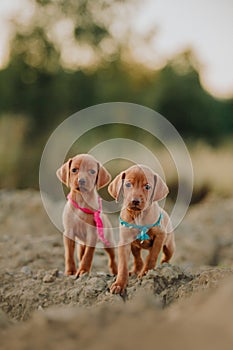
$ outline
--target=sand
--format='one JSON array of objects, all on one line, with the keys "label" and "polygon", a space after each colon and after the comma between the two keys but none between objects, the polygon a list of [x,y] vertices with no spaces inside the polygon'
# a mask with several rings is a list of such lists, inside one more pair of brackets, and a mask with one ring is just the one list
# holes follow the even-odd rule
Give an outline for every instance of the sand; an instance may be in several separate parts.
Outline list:
[{"label": "sand", "polygon": [[109,291],[109,287],[116,278],[108,273],[106,254],[100,249],[96,250],[91,274],[82,276],[79,280],[63,276],[64,264],[62,235],[50,222],[42,206],[39,193],[29,190],[24,191],[0,191],[0,327],[1,349],[134,349],[157,347],[180,349],[233,349],[233,327],[232,323],[233,307],[232,299],[233,291],[233,198],[221,199],[210,196],[203,202],[191,207],[185,219],[176,231],[177,251],[171,265],[165,264],[148,273],[141,281],[131,276],[124,297],[112,295]]}]

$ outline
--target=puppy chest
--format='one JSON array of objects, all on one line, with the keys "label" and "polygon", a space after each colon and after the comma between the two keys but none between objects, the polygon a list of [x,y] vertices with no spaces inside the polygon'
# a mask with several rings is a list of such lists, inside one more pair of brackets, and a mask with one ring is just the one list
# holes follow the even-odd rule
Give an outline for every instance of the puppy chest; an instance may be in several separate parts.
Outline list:
[{"label": "puppy chest", "polygon": [[157,228],[152,228],[147,231],[146,235],[150,238],[146,239],[145,240],[144,235],[142,231],[138,232],[133,243],[135,245],[139,248],[148,249],[152,247],[153,243],[157,240],[159,241],[161,237],[162,236],[164,235],[163,231],[160,228],[156,227]]},{"label": "puppy chest", "polygon": [[69,228],[73,228],[73,230],[78,231],[76,230],[82,231],[86,231],[87,227],[94,227],[96,226],[93,215],[84,213],[80,211],[71,209],[69,208],[69,209],[64,211],[63,218],[63,224],[66,229]]}]

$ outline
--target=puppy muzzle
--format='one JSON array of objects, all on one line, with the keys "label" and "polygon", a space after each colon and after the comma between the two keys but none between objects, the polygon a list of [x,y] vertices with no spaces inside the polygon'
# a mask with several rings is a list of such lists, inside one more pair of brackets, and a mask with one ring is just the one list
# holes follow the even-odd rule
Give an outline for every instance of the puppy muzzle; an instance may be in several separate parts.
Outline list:
[{"label": "puppy muzzle", "polygon": [[129,203],[128,208],[131,210],[138,211],[142,210],[141,205],[142,204],[140,199],[139,198],[135,198]]},{"label": "puppy muzzle", "polygon": [[81,192],[86,192],[88,191],[87,186],[87,182],[85,178],[79,178],[77,181],[77,187],[76,189]]}]

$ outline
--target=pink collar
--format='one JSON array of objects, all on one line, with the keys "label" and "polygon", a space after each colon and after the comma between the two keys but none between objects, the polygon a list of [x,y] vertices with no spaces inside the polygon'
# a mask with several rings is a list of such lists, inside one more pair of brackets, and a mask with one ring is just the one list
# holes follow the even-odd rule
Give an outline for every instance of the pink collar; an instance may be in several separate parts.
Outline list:
[{"label": "pink collar", "polygon": [[67,197],[67,198],[71,203],[74,207],[88,214],[93,214],[94,216],[94,220],[97,228],[97,232],[100,239],[106,246],[110,246],[110,244],[108,240],[104,237],[104,229],[103,222],[100,216],[102,209],[102,202],[100,197],[98,197],[98,200],[99,208],[97,211],[93,211],[89,209],[84,207],[80,207],[76,201],[75,201],[71,198],[71,194],[69,193]]}]

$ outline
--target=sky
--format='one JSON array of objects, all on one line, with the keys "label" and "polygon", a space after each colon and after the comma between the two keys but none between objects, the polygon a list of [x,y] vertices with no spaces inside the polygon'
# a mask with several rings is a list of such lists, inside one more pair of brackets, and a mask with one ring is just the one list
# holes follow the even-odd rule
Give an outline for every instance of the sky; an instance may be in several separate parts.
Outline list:
[{"label": "sky", "polygon": [[[157,31],[151,47],[135,49],[135,55],[141,60],[150,65],[156,54],[157,63],[162,65],[176,54],[189,48],[193,49],[196,56],[200,63],[201,82],[208,91],[217,97],[224,98],[233,97],[233,0],[141,0],[140,8],[132,22],[132,27],[135,34],[142,32],[155,25],[157,26]],[[7,22],[8,17],[18,13],[23,9],[25,10],[25,4],[28,0],[0,0],[0,67],[2,66],[6,57],[7,50],[10,32]],[[30,12],[25,15],[30,17]]]},{"label": "sky", "polygon": [[157,49],[161,54],[161,59],[171,57],[176,53],[181,52],[187,48],[192,48],[201,64],[201,75],[202,85],[216,95],[222,97],[233,97],[233,0],[150,0],[147,10],[141,11],[140,22],[141,27],[145,26],[145,23],[156,23],[158,27],[158,33],[156,37],[155,44]]}]

